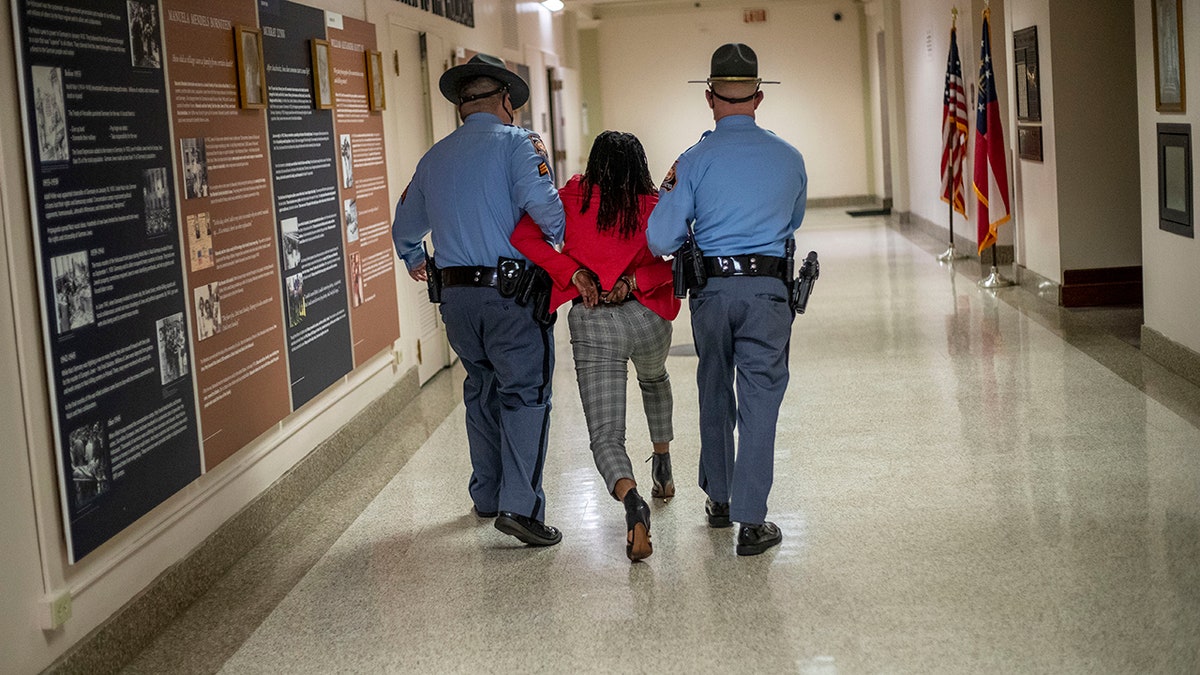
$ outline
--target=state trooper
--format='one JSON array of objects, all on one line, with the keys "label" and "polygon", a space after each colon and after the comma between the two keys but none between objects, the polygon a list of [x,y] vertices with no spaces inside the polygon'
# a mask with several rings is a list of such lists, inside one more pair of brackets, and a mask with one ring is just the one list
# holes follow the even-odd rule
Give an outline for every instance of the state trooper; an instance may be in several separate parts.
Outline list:
[{"label": "state trooper", "polygon": [[756,55],[745,43],[720,46],[712,56],[705,97],[717,124],[678,158],[660,188],[660,199],[648,222],[647,244],[655,255],[675,254],[685,242],[702,252],[697,274],[688,280],[693,335],[699,360],[697,372],[701,443],[699,485],[707,493],[706,511],[709,527],[730,527],[733,521],[741,523],[735,551],[740,555],[757,555],[782,542],[781,529],[766,519],[768,495],[772,486],[776,421],[789,378],[788,355],[794,313],[789,303],[791,241],[805,214],[807,178],[803,157],[796,149],[770,131],[758,127],[754,115],[763,99]]},{"label": "state trooper", "polygon": [[[413,279],[430,283],[430,300],[439,302],[449,341],[467,372],[463,393],[472,470],[468,489],[478,518],[495,518],[495,528],[531,546],[551,546],[562,540],[559,530],[545,524],[545,503],[542,480],[548,433],[554,353],[551,321],[538,321],[514,290],[534,268],[508,241],[517,222],[527,212],[552,244],[561,244],[566,220],[541,138],[533,131],[513,126],[514,112],[529,100],[529,86],[497,57],[479,53],[466,63],[447,70],[438,82],[442,95],[456,105],[463,124],[431,148],[418,163],[413,178],[398,201],[392,231],[395,247]],[[431,231],[435,257],[427,259],[421,240]]]}]

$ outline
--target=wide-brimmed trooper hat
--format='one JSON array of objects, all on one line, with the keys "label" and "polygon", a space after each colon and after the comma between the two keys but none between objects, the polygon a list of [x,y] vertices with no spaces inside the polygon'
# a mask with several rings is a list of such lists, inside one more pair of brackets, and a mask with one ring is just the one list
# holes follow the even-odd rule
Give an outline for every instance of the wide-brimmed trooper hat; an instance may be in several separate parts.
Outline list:
[{"label": "wide-brimmed trooper hat", "polygon": [[486,76],[499,81],[508,92],[514,109],[522,107],[529,99],[529,86],[521,77],[506,68],[503,60],[487,54],[479,53],[474,56],[466,63],[448,69],[439,79],[439,88],[443,96],[456,105],[495,94],[502,90],[485,93],[471,97],[467,101],[461,100],[460,93],[462,84],[481,76]]},{"label": "wide-brimmed trooper hat", "polygon": [[747,45],[740,43],[728,43],[719,47],[712,55],[710,73],[709,77],[705,80],[693,80],[688,83],[698,83],[711,84],[715,82],[753,82],[757,84],[779,84],[779,81],[765,81],[758,77],[758,64],[755,52]]}]

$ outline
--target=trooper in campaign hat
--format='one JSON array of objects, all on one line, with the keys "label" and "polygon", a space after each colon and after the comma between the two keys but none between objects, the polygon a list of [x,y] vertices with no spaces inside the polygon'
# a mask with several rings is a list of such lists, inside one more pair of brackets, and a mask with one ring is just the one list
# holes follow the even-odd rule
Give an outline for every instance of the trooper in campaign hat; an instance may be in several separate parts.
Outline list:
[{"label": "trooper in campaign hat", "polygon": [[[561,541],[561,532],[545,523],[546,501],[541,479],[546,456],[554,358],[554,338],[548,317],[534,316],[534,302],[518,298],[515,286],[537,278],[531,265],[509,240],[516,223],[528,213],[548,241],[561,244],[565,223],[564,210],[555,185],[545,144],[535,132],[514,125],[514,111],[529,100],[529,86],[494,56],[479,53],[464,64],[448,69],[438,82],[441,93],[456,106],[463,123],[424,154],[397,205],[392,234],[396,250],[414,280],[430,282],[430,301],[439,302],[449,341],[467,372],[463,390],[472,473],[466,485],[475,516],[482,520],[493,520],[495,528],[531,546],[551,546]],[[434,261],[427,259],[422,239],[432,233]]]},{"label": "trooper in campaign hat", "polygon": [[[744,556],[761,554],[783,541],[780,528],[767,520],[778,412],[789,381],[788,361],[793,312],[789,305],[791,243],[806,209],[807,175],[801,153],[777,135],[756,125],[755,114],[763,99],[757,57],[749,46],[734,42],[720,46],[712,56],[706,99],[717,126],[678,158],[660,187],[660,198],[649,218],[646,235],[652,254],[699,255],[706,283],[694,273],[689,281],[691,319],[696,352],[700,434],[699,484],[707,496],[705,509],[708,526],[720,528],[740,523],[735,552]],[[691,251],[680,251],[691,236]]]},{"label": "trooper in campaign hat", "polygon": [[[523,106],[529,99],[529,86],[521,77],[506,68],[505,62],[500,58],[486,54],[479,53],[463,64],[448,69],[439,79],[439,89],[445,98],[456,105],[462,104],[507,92],[514,110]],[[494,86],[470,93],[465,93],[471,84],[476,82],[479,78],[489,78],[494,81]]]}]

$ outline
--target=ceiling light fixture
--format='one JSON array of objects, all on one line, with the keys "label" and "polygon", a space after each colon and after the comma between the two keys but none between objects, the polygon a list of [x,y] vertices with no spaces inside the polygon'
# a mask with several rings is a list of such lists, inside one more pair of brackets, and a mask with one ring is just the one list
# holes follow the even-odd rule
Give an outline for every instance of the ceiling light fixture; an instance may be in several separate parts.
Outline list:
[{"label": "ceiling light fixture", "polygon": [[564,9],[565,6],[562,0],[541,0],[541,4],[547,9],[552,12],[558,12]]}]

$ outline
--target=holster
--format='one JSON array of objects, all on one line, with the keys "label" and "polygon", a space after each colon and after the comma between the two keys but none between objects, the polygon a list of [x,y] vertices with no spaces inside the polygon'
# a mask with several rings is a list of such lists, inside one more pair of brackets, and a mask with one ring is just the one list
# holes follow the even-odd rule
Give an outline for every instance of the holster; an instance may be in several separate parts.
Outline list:
[{"label": "holster", "polygon": [[426,251],[427,255],[426,259],[427,289],[428,297],[430,302],[436,304],[440,303],[442,299],[442,279],[440,270],[437,266],[433,256],[428,255],[428,251]]},{"label": "holster", "polygon": [[707,274],[704,267],[703,252],[696,246],[693,238],[689,235],[685,242],[675,254],[672,263],[673,284],[675,297],[680,298],[686,298],[689,291],[695,291],[704,287],[707,282]]}]

